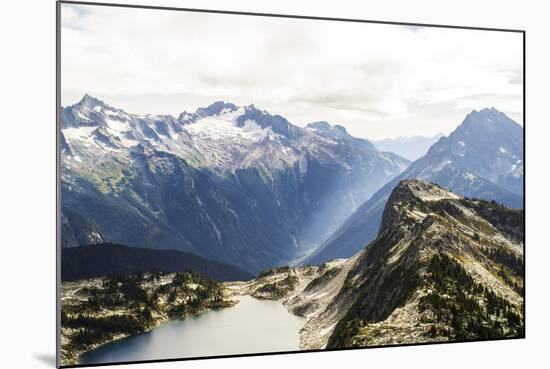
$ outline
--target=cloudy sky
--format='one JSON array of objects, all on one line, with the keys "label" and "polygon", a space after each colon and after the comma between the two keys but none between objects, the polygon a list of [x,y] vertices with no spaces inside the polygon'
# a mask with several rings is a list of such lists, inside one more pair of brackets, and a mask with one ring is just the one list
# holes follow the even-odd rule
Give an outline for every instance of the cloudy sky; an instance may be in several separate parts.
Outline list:
[{"label": "cloudy sky", "polygon": [[191,111],[221,99],[240,105],[254,104],[258,107],[284,116],[293,123],[302,126],[312,121],[325,120],[343,125],[355,136],[376,139],[390,137],[447,133],[454,129],[471,110],[494,106],[522,124],[522,35],[518,33],[432,28],[326,21],[119,8],[63,4],[62,9],[61,51],[62,79],[62,105],[69,105],[78,101],[85,92],[132,113],[177,114],[184,110]]}]

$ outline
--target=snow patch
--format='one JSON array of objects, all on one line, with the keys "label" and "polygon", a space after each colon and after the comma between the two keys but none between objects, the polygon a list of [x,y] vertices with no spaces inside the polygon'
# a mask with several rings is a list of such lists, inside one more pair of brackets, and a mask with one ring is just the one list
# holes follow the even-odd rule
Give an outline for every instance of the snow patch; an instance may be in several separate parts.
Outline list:
[{"label": "snow patch", "polygon": [[298,244],[296,239],[294,235],[291,234],[290,237],[292,238],[293,242],[293,246],[296,248],[298,248]]},{"label": "snow patch", "polygon": [[109,127],[108,129],[107,127],[107,132],[111,135],[117,137],[120,141],[121,145],[127,148],[133,147],[138,145],[140,143],[136,140],[127,138],[121,131],[115,130],[113,128]]},{"label": "snow patch", "polygon": [[113,130],[117,132],[126,132],[130,130],[130,128],[128,122],[109,118],[106,118],[105,121],[109,127]]},{"label": "snow patch", "polygon": [[211,223],[213,227],[213,229],[219,242],[221,243],[222,240],[221,233],[218,228],[214,222],[211,222]]},{"label": "snow patch", "polygon": [[476,179],[475,175],[469,172],[464,172],[463,174],[463,178],[469,181],[472,181]]},{"label": "snow patch", "polygon": [[86,139],[90,137],[92,133],[97,127],[93,126],[81,126],[83,127],[73,128],[67,128],[62,130],[63,134],[67,140],[80,139]]},{"label": "snow patch", "polygon": [[238,216],[233,209],[229,208],[228,209],[228,210],[235,218],[237,221],[239,218]]},{"label": "snow patch", "polygon": [[76,114],[78,118],[83,119],[81,120],[89,121],[89,118],[83,114],[80,110],[77,110]]},{"label": "snow patch", "polygon": [[250,147],[254,144],[266,138],[272,132],[271,127],[263,128],[255,122],[251,120],[246,120],[241,128],[237,124],[237,118],[244,113],[244,108],[239,108],[238,110],[232,111],[215,116],[205,117],[192,124],[185,126],[184,129],[190,134],[193,144],[204,156],[206,160],[205,165],[210,167],[223,168],[234,168],[246,157],[250,155]]}]

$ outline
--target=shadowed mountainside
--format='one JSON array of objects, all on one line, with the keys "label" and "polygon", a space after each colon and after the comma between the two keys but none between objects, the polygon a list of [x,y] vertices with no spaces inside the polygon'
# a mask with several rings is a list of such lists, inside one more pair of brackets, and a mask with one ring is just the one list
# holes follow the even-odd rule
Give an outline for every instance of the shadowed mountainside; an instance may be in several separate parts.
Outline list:
[{"label": "shadowed mountainside", "polygon": [[168,273],[175,272],[192,271],[200,273],[206,277],[218,281],[242,281],[252,279],[253,275],[234,266],[225,263],[209,260],[193,254],[174,250],[161,250],[138,248],[114,244],[99,244],[93,245],[62,249],[61,268],[63,281],[71,281],[111,275],[126,276],[136,272],[149,272],[154,270]]}]

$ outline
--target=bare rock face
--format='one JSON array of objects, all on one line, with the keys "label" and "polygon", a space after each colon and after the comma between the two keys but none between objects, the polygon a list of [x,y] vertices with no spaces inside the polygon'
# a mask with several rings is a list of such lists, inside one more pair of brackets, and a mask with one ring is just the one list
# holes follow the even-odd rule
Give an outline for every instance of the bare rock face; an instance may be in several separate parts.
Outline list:
[{"label": "bare rock face", "polygon": [[523,211],[509,208],[488,201],[464,199],[434,184],[417,180],[404,180],[394,189],[384,210],[378,237],[355,256],[310,283],[301,294],[289,302],[307,318],[302,334],[301,345],[303,349],[358,347],[383,345],[524,336],[523,295]]}]

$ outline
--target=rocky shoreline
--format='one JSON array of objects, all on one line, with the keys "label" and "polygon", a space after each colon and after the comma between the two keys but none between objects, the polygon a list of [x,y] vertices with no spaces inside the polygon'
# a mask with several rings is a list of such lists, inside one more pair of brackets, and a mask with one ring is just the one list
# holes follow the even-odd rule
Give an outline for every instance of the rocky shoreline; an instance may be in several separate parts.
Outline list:
[{"label": "rocky shoreline", "polygon": [[228,296],[249,295],[257,299],[281,301],[288,311],[297,316],[305,318],[305,322],[300,331],[300,350],[323,349],[338,317],[331,317],[327,319],[320,319],[319,316],[339,291],[351,266],[356,258],[348,259],[339,259],[317,266],[306,266],[293,268],[287,267],[274,268],[263,272],[256,279],[245,282],[228,282],[224,283]]},{"label": "rocky shoreline", "polygon": [[62,306],[61,329],[61,365],[78,365],[82,354],[105,344],[134,335],[147,332],[171,320],[183,319],[213,310],[234,306],[239,302],[225,294],[224,289],[220,284],[203,278],[196,273],[176,273],[166,274],[160,273],[156,275],[148,274],[137,277],[122,278],[111,282],[107,277],[63,283],[61,297]]},{"label": "rocky shoreline", "polygon": [[[120,334],[109,339],[105,339],[105,340],[89,346],[85,349],[80,350],[76,350],[69,353],[62,350],[62,359],[65,364],[63,365],[78,365],[81,356],[86,353],[106,344],[108,344],[131,336],[134,334]],[[155,323],[150,327],[139,333],[146,333],[172,320],[179,319],[186,319],[192,316],[197,316],[205,313],[210,311],[220,309],[218,308],[207,308],[209,309],[204,309],[191,315],[185,316],[178,318],[171,318],[166,316],[155,321]],[[223,307],[231,307],[236,305],[240,302],[237,300],[231,300],[230,305]]]}]

